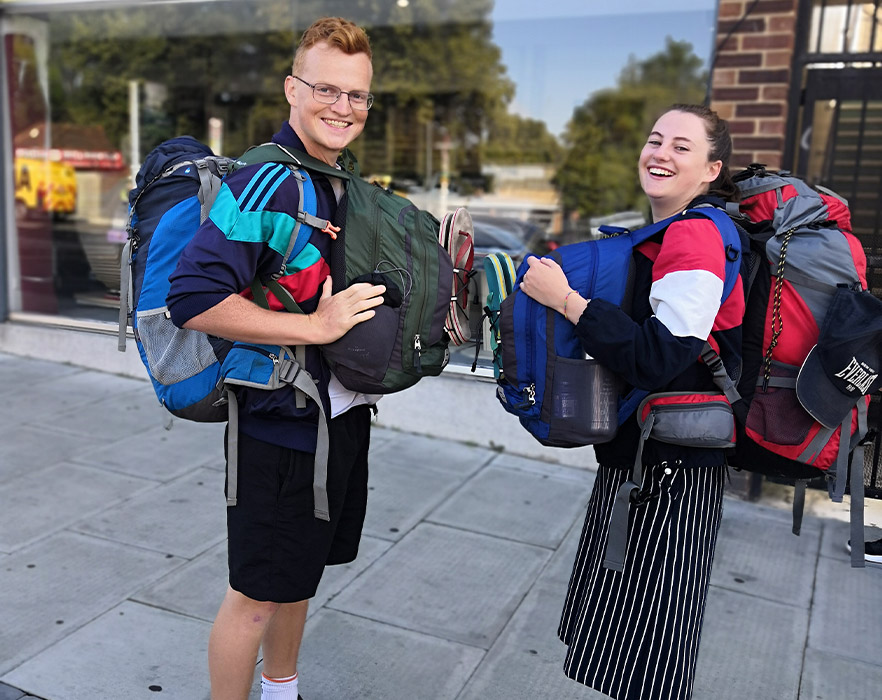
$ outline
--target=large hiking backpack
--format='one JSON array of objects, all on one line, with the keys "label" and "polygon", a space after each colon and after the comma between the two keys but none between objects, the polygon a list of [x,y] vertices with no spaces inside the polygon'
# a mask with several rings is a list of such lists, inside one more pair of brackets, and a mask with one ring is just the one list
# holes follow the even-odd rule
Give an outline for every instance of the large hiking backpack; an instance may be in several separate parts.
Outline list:
[{"label": "large hiking backpack", "polygon": [[[341,236],[332,249],[331,266],[335,293],[358,281],[380,282],[387,286],[386,302],[377,308],[374,318],[355,326],[340,339],[321,348],[336,376],[347,389],[369,393],[384,394],[406,389],[423,377],[438,375],[448,364],[451,332],[459,332],[461,338],[467,323],[454,330],[448,316],[459,313],[451,308],[461,296],[453,291],[455,276],[470,272],[472,256],[466,252],[459,256],[456,274],[450,255],[439,243],[441,224],[431,213],[419,209],[410,201],[378,185],[367,183],[359,177],[358,163],[347,149],[342,154],[343,169],[338,169],[301,152],[271,143],[250,149],[237,162],[235,167],[270,160],[342,180],[346,189],[337,211],[337,223],[342,229]],[[450,250],[471,249],[471,234],[466,216],[459,216],[461,234]],[[270,287],[277,296],[285,291]]]},{"label": "large hiking backpack", "polygon": [[[613,438],[619,425],[631,415],[649,392],[635,390],[620,398],[620,383],[613,373],[593,359],[586,358],[573,325],[560,314],[535,301],[518,289],[529,266],[526,259],[518,269],[513,287],[500,294],[499,341],[501,348],[501,371],[497,380],[497,397],[507,411],[518,417],[522,425],[544,446],[574,447],[605,442]],[[726,299],[735,286],[741,267],[741,237],[729,216],[719,208],[701,206],[634,231],[618,229],[618,235],[559,247],[547,256],[560,264],[571,287],[585,298],[601,298],[629,309],[633,282],[633,248],[663,230],[675,220],[685,216],[710,218],[720,231],[727,254],[726,275],[722,300]]]},{"label": "large hiking backpack", "polygon": [[[232,167],[233,159],[215,156],[209,148],[188,135],[165,141],[148,154],[136,177],[136,186],[129,194],[128,238],[121,259],[119,330],[118,350],[125,351],[127,325],[130,320],[140,355],[161,405],[179,418],[202,422],[228,421],[227,503],[235,506],[237,497],[237,405],[233,386],[242,385],[272,390],[287,385],[296,388],[299,402],[314,401],[323,415],[323,406],[314,383],[294,349],[283,346],[259,345],[209,338],[204,332],[174,327],[165,302],[170,286],[168,280],[183,250],[207,216],[222,187],[221,179]],[[329,223],[315,218],[315,190],[307,176],[295,174],[301,193],[301,209],[296,216],[297,223],[286,245],[285,263],[294,263],[308,242],[313,226],[325,226]],[[327,422],[322,414],[318,427],[314,489],[317,517],[328,520],[327,494],[325,488],[328,441]]]},{"label": "large hiking backpack", "polygon": [[[136,186],[129,194],[130,210],[127,225],[128,239],[121,258],[121,284],[118,347],[125,351],[127,322],[131,322],[138,349],[160,403],[175,416],[199,422],[216,422],[228,419],[223,390],[218,385],[222,363],[233,344],[229,341],[209,338],[205,333],[174,327],[166,305],[170,275],[184,249],[208,214],[221,189],[223,177],[231,168],[235,160],[216,155],[206,146],[190,136],[181,136],[163,142],[148,155],[136,177]],[[311,233],[311,226],[328,224],[315,217],[315,192],[310,179],[302,176],[299,180],[302,208],[296,215],[297,223],[288,241],[284,258],[290,264],[303,249]]]},{"label": "large hiking backpack", "polygon": [[214,155],[208,147],[188,135],[165,141],[148,154],[136,177],[136,185],[129,195],[128,239],[121,257],[119,349],[125,351],[127,325],[130,319],[139,352],[160,403],[176,417],[203,422],[227,420],[226,406],[217,404],[224,397],[218,387],[219,365],[231,343],[213,342],[202,332],[175,328],[169,317],[166,302],[169,285],[168,279],[182,251],[208,213],[232,160]]},{"label": "large hiking backpack", "polygon": [[[829,190],[816,190],[791,174],[767,171],[762,165],[754,164],[735,177],[742,196],[739,211],[749,219],[742,222],[750,237],[749,286],[743,332],[743,370],[737,389],[741,399],[732,403],[740,424],[736,450],[730,462],[738,468],[792,481],[796,486],[793,533],[799,534],[806,483],[813,478],[826,477],[831,498],[838,503],[845,492],[849,459],[867,432],[868,395],[860,394],[836,425],[822,425],[801,403],[797,391],[797,375],[815,344],[836,296],[866,293],[866,258],[858,238],[852,235],[847,203]],[[852,541],[862,542],[863,474],[862,450],[856,452],[851,482]],[[862,548],[853,547],[852,566],[863,566]]]}]

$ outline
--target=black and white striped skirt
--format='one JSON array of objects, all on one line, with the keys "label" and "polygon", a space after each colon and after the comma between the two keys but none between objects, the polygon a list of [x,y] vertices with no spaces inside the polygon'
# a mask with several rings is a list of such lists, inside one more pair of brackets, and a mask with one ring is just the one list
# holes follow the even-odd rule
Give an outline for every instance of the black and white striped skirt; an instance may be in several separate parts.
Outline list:
[{"label": "black and white striped skirt", "polygon": [[626,470],[599,468],[592,494],[558,632],[560,639],[569,646],[564,666],[565,675],[618,700],[687,700],[691,697],[702,622],[722,508],[726,466],[691,468],[683,465],[665,464],[644,470],[642,491],[652,490],[652,497],[643,504],[630,506],[627,552],[622,573],[602,568],[610,516],[616,492],[628,475]]}]

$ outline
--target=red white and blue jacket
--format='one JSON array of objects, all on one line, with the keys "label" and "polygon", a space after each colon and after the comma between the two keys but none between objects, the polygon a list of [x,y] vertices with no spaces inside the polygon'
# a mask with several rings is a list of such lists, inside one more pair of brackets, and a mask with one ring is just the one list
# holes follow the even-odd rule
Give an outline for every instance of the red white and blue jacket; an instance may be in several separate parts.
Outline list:
[{"label": "red white and blue jacket", "polygon": [[[741,364],[741,325],[745,308],[744,288],[740,276],[732,292],[722,305],[720,301],[724,285],[726,256],[720,234],[713,222],[703,216],[674,222],[664,231],[635,248],[636,275],[633,306],[630,316],[613,304],[600,299],[591,300],[575,328],[586,352],[617,373],[633,387],[653,392],[717,391],[710,371],[699,358],[706,340],[719,353],[730,377],[737,380]],[[691,466],[711,466],[723,463],[723,453],[718,450],[670,445],[650,439],[644,448],[643,461],[646,466],[679,459]],[[631,468],[640,438],[636,417],[631,416],[611,442],[594,446],[598,461],[608,467]],[[706,202],[721,206],[721,200],[699,196],[689,207]]]}]

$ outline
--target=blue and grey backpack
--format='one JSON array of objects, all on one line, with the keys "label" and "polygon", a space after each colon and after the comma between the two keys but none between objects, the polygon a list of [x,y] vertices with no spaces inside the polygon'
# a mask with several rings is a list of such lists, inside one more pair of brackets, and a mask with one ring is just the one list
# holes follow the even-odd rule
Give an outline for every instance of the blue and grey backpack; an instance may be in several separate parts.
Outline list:
[{"label": "blue and grey backpack", "polygon": [[219,377],[219,364],[232,344],[225,342],[212,343],[204,333],[175,328],[169,318],[166,302],[169,285],[168,278],[174,269],[182,251],[209,211],[232,160],[214,155],[209,148],[187,135],[161,143],[147,157],[136,177],[136,186],[129,194],[128,239],[121,258],[119,330],[119,350],[125,351],[127,325],[130,320],[140,356],[147,370],[160,403],[175,416],[202,422],[224,421],[227,417],[226,406],[216,405],[223,395],[216,387]]},{"label": "blue and grey backpack", "polygon": [[[136,177],[136,186],[129,194],[130,210],[127,225],[128,239],[121,258],[119,330],[119,350],[125,351],[127,325],[130,320],[141,359],[147,369],[160,403],[175,416],[200,422],[217,422],[228,419],[223,390],[218,387],[222,363],[233,346],[232,342],[209,338],[205,333],[174,327],[166,305],[170,276],[182,252],[208,214],[221,188],[222,177],[232,168],[233,159],[217,156],[206,146],[190,136],[180,136],[164,142],[151,151]],[[311,233],[311,225],[326,224],[302,210],[287,246],[286,261],[290,262],[303,249]],[[302,175],[302,207],[315,212],[315,191],[308,177]]]},{"label": "blue and grey backpack", "polygon": [[[178,328],[171,322],[166,303],[170,275],[184,249],[208,214],[222,186],[222,177],[233,167],[233,159],[216,156],[209,148],[190,136],[180,136],[162,143],[149,154],[136,177],[136,186],[129,194],[128,240],[121,258],[119,349],[125,351],[127,325],[130,320],[138,349],[160,404],[176,417],[199,422],[229,421],[227,504],[236,504],[237,468],[237,406],[233,386],[248,386],[272,390],[288,384],[298,390],[298,401],[313,400],[323,414],[323,406],[312,378],[303,368],[297,350],[283,346],[257,345],[212,338],[199,331]],[[295,173],[301,193],[297,223],[287,244],[286,264],[292,264],[308,242],[313,226],[326,226],[328,222],[315,218],[316,197],[314,187],[307,173]],[[323,415],[319,421],[315,484],[316,516],[327,520],[327,497],[324,487],[328,445],[327,422]],[[252,290],[262,290],[262,284],[252,284]],[[260,304],[261,296],[255,291],[255,298]]]},{"label": "blue and grey backpack", "polygon": [[[585,356],[573,325],[560,314],[533,300],[517,288],[529,266],[526,259],[519,267],[514,283],[501,300],[499,320],[501,356],[501,371],[497,379],[497,397],[506,410],[519,418],[522,425],[543,445],[559,447],[574,447],[605,442],[613,438],[619,425],[637,409],[647,392],[635,390],[622,398],[620,383],[612,372],[594,360]],[[606,238],[562,246],[548,255],[562,266],[572,288],[587,298],[601,298],[629,309],[633,274],[633,248],[662,231],[675,220],[684,216],[703,216],[711,219],[720,230],[727,255],[726,276],[722,299],[726,299],[736,284],[741,264],[741,237],[728,215],[718,208],[701,206],[632,232],[624,229],[604,229],[613,234]]]}]

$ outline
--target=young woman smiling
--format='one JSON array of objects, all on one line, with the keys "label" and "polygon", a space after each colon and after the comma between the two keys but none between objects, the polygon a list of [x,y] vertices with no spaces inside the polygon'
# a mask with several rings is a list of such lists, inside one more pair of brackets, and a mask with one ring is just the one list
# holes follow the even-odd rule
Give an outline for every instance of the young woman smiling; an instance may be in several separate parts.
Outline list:
[{"label": "young woman smiling", "polygon": [[[631,477],[639,439],[639,425],[632,415],[611,442],[595,446],[599,467],[557,634],[568,647],[564,670],[569,677],[618,700],[685,700],[691,697],[702,622],[720,518],[726,466],[722,450],[672,445],[649,439],[643,449],[640,498],[630,506],[627,548],[622,572],[602,567],[612,507],[618,488]],[[731,376],[739,365],[744,296],[740,278],[734,292],[721,304],[726,256],[719,230],[705,217],[675,219],[664,231],[634,249],[637,280],[631,314],[601,299],[586,299],[573,292],[559,266],[549,259],[534,258],[520,288],[532,298],[566,315],[574,325],[584,349],[634,387],[652,392],[716,391],[710,372],[699,358],[706,341],[718,351]],[[674,105],[654,123],[638,161],[639,179],[656,222],[698,205],[722,206],[738,192],[727,169],[732,147],[728,127],[713,111],[698,105]]]}]

